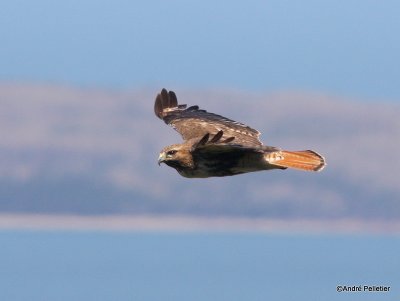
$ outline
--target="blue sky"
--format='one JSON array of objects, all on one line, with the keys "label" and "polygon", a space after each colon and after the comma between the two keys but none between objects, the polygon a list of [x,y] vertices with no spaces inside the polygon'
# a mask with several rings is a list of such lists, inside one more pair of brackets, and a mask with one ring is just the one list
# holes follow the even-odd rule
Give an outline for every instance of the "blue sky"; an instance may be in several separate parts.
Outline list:
[{"label": "blue sky", "polygon": [[400,100],[400,1],[347,0],[325,1],[310,0],[298,1],[213,1],[209,0],[195,1],[162,0],[138,1],[75,0],[69,1],[40,0],[32,1],[8,1],[1,2],[0,19],[0,80],[45,82],[89,86],[125,88],[137,87],[202,88],[230,88],[254,91],[294,90],[313,91],[365,98]]}]

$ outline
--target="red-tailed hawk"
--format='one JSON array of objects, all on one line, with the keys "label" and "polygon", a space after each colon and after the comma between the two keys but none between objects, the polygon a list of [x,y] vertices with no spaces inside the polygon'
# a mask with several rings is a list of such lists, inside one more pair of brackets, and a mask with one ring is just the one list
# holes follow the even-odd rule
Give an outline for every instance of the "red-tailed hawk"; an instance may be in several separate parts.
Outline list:
[{"label": "red-tailed hawk", "polygon": [[190,178],[201,178],[230,176],[245,173],[264,170],[293,168],[308,171],[320,171],[326,166],[325,159],[313,150],[295,151],[288,151],[269,146],[264,146],[259,139],[260,132],[243,124],[216,114],[210,113],[204,110],[200,110],[198,106],[179,105],[174,92],[164,89],[156,97],[154,109],[157,116],[180,133],[184,140],[183,144],[174,144],[166,147],[160,152],[158,163],[164,163],[177,170],[180,175]]}]

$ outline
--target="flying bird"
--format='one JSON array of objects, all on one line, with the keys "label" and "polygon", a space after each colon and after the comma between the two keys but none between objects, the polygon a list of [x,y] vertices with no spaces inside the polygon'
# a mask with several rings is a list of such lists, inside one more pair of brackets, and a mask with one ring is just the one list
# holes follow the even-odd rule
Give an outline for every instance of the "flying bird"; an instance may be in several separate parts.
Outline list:
[{"label": "flying bird", "polygon": [[321,171],[326,165],[324,157],[312,150],[296,151],[289,151],[270,146],[263,145],[259,138],[260,132],[246,125],[216,114],[202,110],[196,105],[188,107],[184,104],[178,104],[176,94],[163,88],[156,98],[154,107],[155,115],[180,133],[184,140],[182,144],[174,144],[166,147],[159,153],[158,164],[164,163],[173,168],[181,175],[188,178],[201,178],[231,176],[251,172],[266,170],[292,168],[307,171]]}]

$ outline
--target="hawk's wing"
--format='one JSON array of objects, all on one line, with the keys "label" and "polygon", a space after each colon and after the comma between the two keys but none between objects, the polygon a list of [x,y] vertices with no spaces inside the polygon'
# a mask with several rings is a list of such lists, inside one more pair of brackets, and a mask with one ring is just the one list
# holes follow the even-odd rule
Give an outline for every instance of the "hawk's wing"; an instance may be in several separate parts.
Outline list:
[{"label": "hawk's wing", "polygon": [[163,89],[160,94],[157,95],[154,107],[156,116],[163,120],[167,124],[171,126],[181,134],[184,140],[188,140],[194,138],[200,138],[207,134],[215,135],[222,130],[224,137],[225,138],[235,137],[230,140],[235,144],[247,146],[261,146],[262,144],[259,139],[260,132],[245,125],[222,116],[208,112],[204,110],[200,110],[198,106],[187,107],[186,105],[178,105],[177,98],[174,92]]}]

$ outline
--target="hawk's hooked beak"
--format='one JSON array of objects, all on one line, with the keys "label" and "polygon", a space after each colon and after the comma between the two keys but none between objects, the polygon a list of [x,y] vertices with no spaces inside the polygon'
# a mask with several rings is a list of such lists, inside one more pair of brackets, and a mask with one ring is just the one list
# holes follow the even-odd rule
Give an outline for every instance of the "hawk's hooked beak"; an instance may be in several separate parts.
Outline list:
[{"label": "hawk's hooked beak", "polygon": [[165,152],[161,152],[163,153],[160,153],[158,160],[158,165],[159,165],[165,161],[166,160],[166,156]]}]

